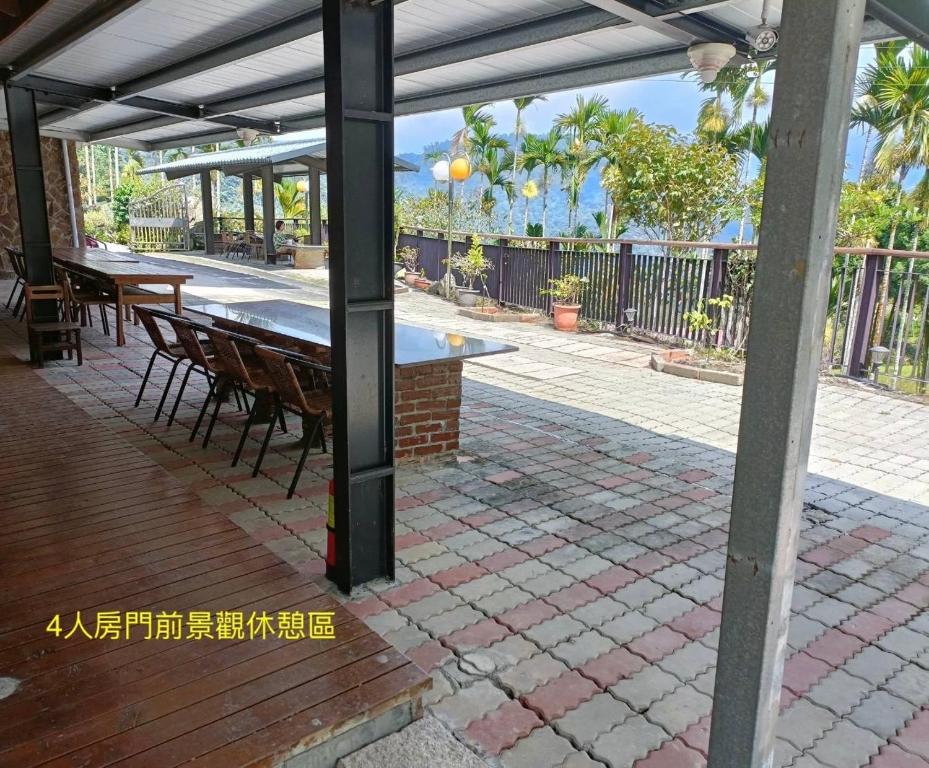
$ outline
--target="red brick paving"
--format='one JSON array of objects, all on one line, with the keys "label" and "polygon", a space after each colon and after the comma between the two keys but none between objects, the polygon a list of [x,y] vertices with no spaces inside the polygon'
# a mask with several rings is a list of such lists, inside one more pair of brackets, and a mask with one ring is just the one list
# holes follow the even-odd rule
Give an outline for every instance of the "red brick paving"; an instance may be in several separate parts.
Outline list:
[{"label": "red brick paving", "polygon": [[405,606],[409,604],[420,600],[438,591],[439,587],[427,578],[419,578],[400,587],[386,591],[381,594],[381,599],[390,606],[396,608]]},{"label": "red brick paving", "polygon": [[823,635],[805,648],[805,652],[813,657],[824,661],[834,667],[838,667],[865,647],[866,643],[859,638],[837,629],[830,629]]},{"label": "red brick paving", "polygon": [[687,728],[679,737],[687,746],[699,752],[704,755],[708,754],[710,734],[711,716],[707,715]]},{"label": "red brick paving", "polygon": [[662,625],[625,646],[631,651],[651,662],[656,662],[682,647],[689,642],[688,638],[684,635],[674,631],[665,625]]},{"label": "red brick paving", "polygon": [[523,562],[529,559],[529,555],[521,551],[514,548],[508,548],[478,561],[478,564],[489,572],[495,572]]},{"label": "red brick paving", "polygon": [[888,632],[895,624],[890,620],[867,611],[862,611],[841,624],[839,628],[844,632],[858,637],[866,642],[873,642]]},{"label": "red brick paving", "polygon": [[460,652],[488,646],[503,639],[512,633],[504,626],[492,619],[487,619],[478,623],[454,632],[442,639],[444,643]]},{"label": "red brick paving", "polygon": [[631,583],[639,578],[637,574],[622,566],[616,565],[594,576],[586,581],[587,584],[605,595],[611,594],[617,590]]},{"label": "red brick paving", "polygon": [[432,574],[428,578],[444,589],[450,589],[459,585],[480,577],[487,574],[488,570],[475,563],[469,563]]},{"label": "red brick paving", "polygon": [[579,670],[582,674],[596,682],[601,688],[606,689],[621,680],[629,677],[645,667],[646,663],[644,659],[623,648],[617,648],[582,665]]},{"label": "red brick paving", "polygon": [[878,755],[874,756],[868,766],[868,768],[926,768],[927,762],[920,757],[904,751],[893,744],[883,747]]},{"label": "red brick paving", "polygon": [[589,699],[601,690],[598,686],[575,670],[571,670],[534,690],[529,694],[522,697],[523,704],[535,711],[547,722],[557,719]]},{"label": "red brick paving", "polygon": [[646,576],[672,564],[672,560],[670,557],[658,552],[652,551],[632,559],[625,563],[625,567],[634,571],[642,576]]},{"label": "red brick paving", "polygon": [[429,642],[411,649],[407,651],[406,655],[424,671],[429,672],[436,667],[444,663],[448,660],[454,657],[453,652],[437,641],[429,641]]},{"label": "red brick paving", "polygon": [[664,744],[658,749],[651,752],[644,758],[634,763],[634,768],[704,768],[706,760],[702,754],[686,746],[682,741],[675,739]]},{"label": "red brick paving", "polygon": [[907,752],[917,755],[925,760],[929,760],[929,710],[923,709],[910,721],[904,727],[891,741]]},{"label": "red brick paving", "polygon": [[466,738],[486,753],[494,756],[511,747],[520,739],[542,724],[537,714],[516,701],[508,701],[495,711],[469,725],[465,732]]},{"label": "red brick paving", "polygon": [[560,613],[556,608],[540,599],[536,599],[497,616],[497,620],[515,632],[527,629]]},{"label": "red brick paving", "polygon": [[720,624],[722,614],[708,606],[701,606],[673,620],[668,626],[672,629],[685,635],[692,640],[696,640],[715,630]]},{"label": "red brick paving", "polygon": [[415,532],[406,534],[396,537],[395,542],[395,548],[398,552],[402,550],[419,544],[426,543],[429,541],[422,533]]},{"label": "red brick paving", "polygon": [[496,484],[500,484],[523,477],[521,473],[511,470],[507,470],[487,477],[486,480]]},{"label": "red brick paving", "polygon": [[578,583],[542,598],[547,602],[555,606],[561,611],[566,613],[601,597],[601,593],[584,583]]},{"label": "red brick paving", "polygon": [[831,666],[822,660],[814,658],[801,650],[789,658],[785,664],[783,686],[797,695],[802,695],[811,689],[815,684],[832,670]]},{"label": "red brick paving", "polygon": [[678,479],[688,483],[696,483],[700,481],[714,477],[715,475],[708,471],[695,469],[682,473],[677,476]]},{"label": "red brick paving", "polygon": [[566,541],[554,535],[548,534],[530,541],[524,544],[517,545],[518,548],[533,557],[538,557],[549,552],[560,548],[566,545]]}]

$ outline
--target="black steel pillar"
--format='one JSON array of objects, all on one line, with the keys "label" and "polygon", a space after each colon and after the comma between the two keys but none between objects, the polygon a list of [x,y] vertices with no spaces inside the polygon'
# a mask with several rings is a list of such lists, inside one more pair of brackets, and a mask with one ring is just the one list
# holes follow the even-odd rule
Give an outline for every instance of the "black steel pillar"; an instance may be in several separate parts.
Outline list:
[{"label": "black steel pillar", "polygon": [[265,257],[267,262],[273,263],[275,251],[273,239],[275,231],[275,200],[273,166],[269,165],[261,168],[262,190],[263,235],[265,248]]},{"label": "black steel pillar", "polygon": [[333,424],[335,562],[328,562],[327,575],[344,591],[378,577],[394,578],[394,379],[393,358],[394,324],[391,244],[393,224],[393,98],[392,3],[375,0],[323,0],[329,224],[331,334],[334,395]]},{"label": "black steel pillar", "polygon": [[243,193],[244,215],[244,227],[247,232],[255,232],[254,197],[253,179],[251,175],[246,173],[243,177]]},{"label": "black steel pillar", "polygon": [[322,244],[321,205],[321,172],[315,168],[309,168],[310,195],[310,214],[311,244],[318,245]]},{"label": "black steel pillar", "polygon": [[214,253],[215,247],[214,222],[213,209],[212,184],[211,175],[209,171],[202,171],[200,175],[201,197],[204,228],[204,239],[205,253],[208,255]]},{"label": "black steel pillar", "polygon": [[[27,279],[29,283],[38,285],[54,283],[54,268],[48,219],[42,157],[34,91],[6,84],[4,90],[10,139],[22,245],[25,258]],[[54,303],[48,303],[53,312]]]}]

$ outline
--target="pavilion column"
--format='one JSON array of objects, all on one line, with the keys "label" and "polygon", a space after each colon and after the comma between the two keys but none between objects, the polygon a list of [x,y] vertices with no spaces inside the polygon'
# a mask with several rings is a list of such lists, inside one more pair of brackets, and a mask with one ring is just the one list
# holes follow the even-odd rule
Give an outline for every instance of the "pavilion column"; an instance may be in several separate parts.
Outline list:
[{"label": "pavilion column", "polygon": [[311,244],[318,245],[322,245],[321,202],[321,174],[320,170],[312,167],[309,170],[310,194],[310,214]]},{"label": "pavilion column", "polygon": [[[30,284],[54,284],[54,268],[47,210],[42,155],[34,92],[24,88],[8,85],[4,89],[8,125],[10,139],[22,245],[25,258],[27,279]],[[43,302],[48,304],[54,312],[53,303]]]},{"label": "pavilion column", "polygon": [[333,380],[334,557],[327,558],[327,575],[344,591],[377,577],[394,578],[394,324],[391,249],[393,222],[393,3],[352,0],[323,0],[329,225],[331,339]]},{"label": "pavilion column", "polygon": [[766,176],[733,493],[723,610],[710,743],[709,768],[763,768],[771,765],[781,689],[801,511],[834,250],[837,210],[843,177],[850,104],[866,0],[784,0],[777,75],[773,99]]},{"label": "pavilion column", "polygon": [[244,229],[249,232],[255,232],[254,197],[253,179],[251,175],[247,173],[243,175],[243,189],[244,221]]},{"label": "pavilion column", "polygon": [[262,201],[263,233],[266,262],[273,263],[273,256],[275,252],[273,239],[275,231],[275,202],[273,165],[262,166],[261,172],[262,186]]},{"label": "pavilion column", "polygon": [[209,255],[214,253],[215,247],[213,204],[212,185],[211,176],[209,171],[201,171],[200,176],[201,196],[203,213],[204,231],[204,239],[205,253]]}]

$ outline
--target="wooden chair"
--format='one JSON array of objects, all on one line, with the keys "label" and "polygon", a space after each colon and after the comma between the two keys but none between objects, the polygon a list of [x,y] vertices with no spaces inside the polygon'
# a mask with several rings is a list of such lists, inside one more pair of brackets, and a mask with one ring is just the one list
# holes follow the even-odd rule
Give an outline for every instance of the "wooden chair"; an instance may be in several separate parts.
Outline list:
[{"label": "wooden chair", "polygon": [[[136,317],[141,323],[148,334],[154,348],[139,390],[135,403],[135,408],[139,405],[148,382],[154,363],[157,358],[165,359],[172,364],[169,375],[153,419],[154,422],[159,419],[178,368],[181,363],[189,359],[181,343],[172,343],[167,341],[158,322],[158,318],[165,319],[170,317],[169,313],[153,310],[140,306],[134,305],[133,309]],[[203,345],[204,353],[210,355],[212,350]]]},{"label": "wooden chair", "polygon": [[67,282],[82,327],[86,325],[93,327],[92,315],[88,311],[88,307],[96,306],[99,310],[102,331],[106,336],[110,335],[109,321],[106,312],[107,307],[112,306],[115,312],[116,306],[116,297],[97,282],[78,273],[73,273],[59,266],[55,267],[56,278],[59,283]]},{"label": "wooden chair", "polygon": [[[267,371],[256,358],[255,350],[258,345],[256,339],[212,327],[204,330],[211,343],[222,371],[222,376],[232,384],[245,392],[251,392],[255,399],[254,404],[248,411],[248,415],[231,466],[237,466],[250,430],[259,409],[260,398],[274,401],[274,393],[273,386]],[[210,437],[223,401],[218,392],[219,384],[214,382],[201,410],[201,419],[211,398],[215,395],[215,405],[203,441],[203,448],[207,446]],[[286,432],[286,423],[280,410],[275,408],[271,415],[272,424],[279,417],[282,430]],[[195,431],[191,436],[191,441],[195,435]]]},{"label": "wooden chair", "polygon": [[263,238],[259,236],[254,232],[246,232],[246,251],[248,259],[255,258],[263,261],[265,257],[265,246]]},{"label": "wooden chair", "polygon": [[[67,283],[59,285],[25,285],[24,290],[27,326],[31,361],[38,363],[39,367],[44,367],[45,353],[67,351],[69,361],[73,358],[76,351],[78,366],[82,365],[81,327],[79,323],[74,322],[71,312],[72,302]],[[45,320],[36,316],[35,301],[55,301],[57,308],[55,320]]]},{"label": "wooden chair", "polygon": [[[283,416],[283,408],[298,414],[302,417],[304,447],[286,497],[291,499],[294,494],[311,447],[318,444],[323,452],[327,452],[325,433],[326,422],[331,420],[332,402],[331,369],[301,354],[259,345],[254,351],[267,370],[276,396],[275,401],[278,415]],[[257,476],[274,430],[275,422],[274,418],[270,421],[252,476]]]}]

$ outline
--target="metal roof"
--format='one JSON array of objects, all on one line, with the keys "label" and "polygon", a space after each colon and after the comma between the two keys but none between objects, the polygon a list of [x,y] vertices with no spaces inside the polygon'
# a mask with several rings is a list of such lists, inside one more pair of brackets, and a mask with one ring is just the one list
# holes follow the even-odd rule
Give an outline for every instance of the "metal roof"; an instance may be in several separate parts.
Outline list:
[{"label": "metal roof", "polygon": [[[306,175],[308,165],[326,171],[326,140],[312,139],[295,141],[276,141],[256,145],[213,152],[198,153],[182,159],[140,169],[139,174],[165,173],[168,179],[176,179],[209,170],[221,170],[228,175],[237,175],[250,171],[256,171],[262,167],[272,164],[275,176]],[[419,167],[400,158],[394,157],[394,167],[397,172],[418,171]]]},{"label": "metal roof", "polygon": [[[10,81],[37,90],[42,130],[45,134],[153,150],[236,139],[237,129],[248,128],[275,135],[324,125],[322,21],[318,0],[308,9],[306,0],[48,0],[12,32],[0,26],[0,63]],[[733,42],[742,56],[748,53],[745,32],[760,23],[762,0],[458,0],[394,0],[396,113],[400,115],[687,70],[690,66],[685,50],[692,41]],[[871,0],[864,40],[885,39],[926,26],[910,0]],[[781,0],[770,0],[769,23],[779,24]],[[5,109],[0,99],[0,126],[5,125]]]}]

